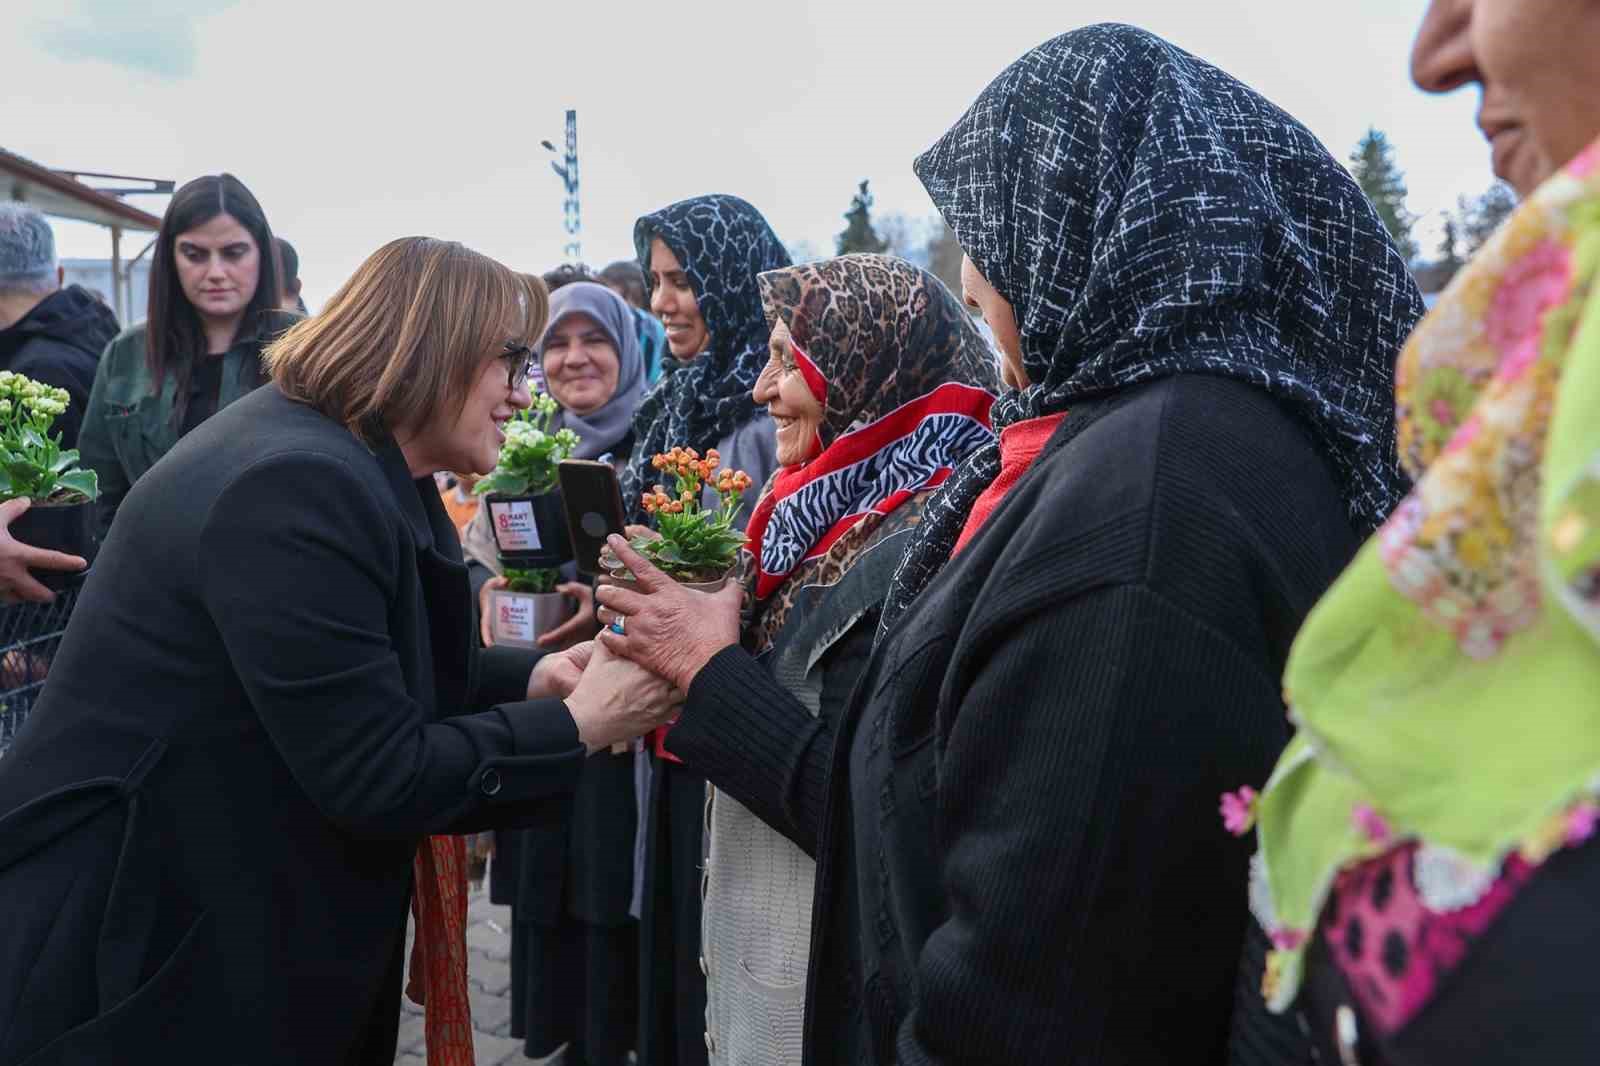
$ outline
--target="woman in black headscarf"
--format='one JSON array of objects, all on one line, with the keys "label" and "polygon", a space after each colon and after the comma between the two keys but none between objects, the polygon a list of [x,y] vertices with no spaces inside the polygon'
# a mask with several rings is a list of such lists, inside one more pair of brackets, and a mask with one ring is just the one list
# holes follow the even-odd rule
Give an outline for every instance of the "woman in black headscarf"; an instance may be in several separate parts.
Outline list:
[{"label": "woman in black headscarf", "polygon": [[[624,503],[635,521],[644,521],[640,495],[660,477],[650,464],[653,456],[677,446],[718,451],[726,468],[745,470],[760,487],[778,467],[772,419],[752,399],[751,390],[767,359],[768,329],[757,284],[758,273],[791,265],[789,256],[763,216],[747,202],[731,195],[711,194],[680,201],[637,220],[634,244],[650,290],[650,309],[664,322],[670,352],[679,365],[642,401],[634,420],[635,448],[622,484]],[[706,779],[678,761],[660,731],[638,757],[638,793],[642,798],[638,899],[641,947],[640,1056],[641,1066],[690,1066],[708,1061],[704,1038],[705,984],[699,961],[703,818]],[[737,522],[742,529],[749,516],[748,505]]]},{"label": "woman in black headscarf", "polygon": [[[1000,443],[972,455],[927,506],[885,605],[881,639],[838,729],[817,723],[798,739],[716,690],[734,685],[732,601],[708,598],[668,639],[646,596],[604,595],[634,622],[599,639],[689,691],[688,709],[721,708],[694,727],[717,751],[695,755],[720,790],[816,832],[817,875],[805,1053],[810,1063],[1222,1063],[1246,925],[1246,850],[1215,831],[1216,798],[1235,780],[1260,780],[1289,734],[1277,682],[1298,621],[1402,490],[1393,455],[1392,360],[1422,305],[1401,258],[1354,181],[1303,126],[1229,76],[1142,30],[1101,25],[1040,45],[1001,74],[956,125],[916,162],[916,171],[965,250],[964,293],[993,326],[1010,386],[992,412]],[[648,590],[656,577],[635,552],[618,547]]]}]

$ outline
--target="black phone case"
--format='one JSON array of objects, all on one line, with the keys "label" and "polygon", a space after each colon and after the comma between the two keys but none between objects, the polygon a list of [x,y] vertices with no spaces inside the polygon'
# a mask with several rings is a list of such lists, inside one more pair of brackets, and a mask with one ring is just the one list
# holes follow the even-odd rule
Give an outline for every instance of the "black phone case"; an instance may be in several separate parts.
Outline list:
[{"label": "black phone case", "polygon": [[616,471],[609,463],[591,460],[564,460],[558,466],[558,476],[564,503],[567,526],[578,572],[588,576],[596,576],[600,573],[599,556],[609,533],[623,534],[625,519]]}]

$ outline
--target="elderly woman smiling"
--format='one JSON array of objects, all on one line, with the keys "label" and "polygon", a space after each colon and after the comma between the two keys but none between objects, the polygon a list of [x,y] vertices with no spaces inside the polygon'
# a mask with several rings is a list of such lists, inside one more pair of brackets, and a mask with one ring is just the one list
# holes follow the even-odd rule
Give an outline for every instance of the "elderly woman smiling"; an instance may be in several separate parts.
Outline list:
[{"label": "elderly woman smiling", "polygon": [[[130,491],[82,595],[34,713],[0,768],[0,1062],[20,1062],[49,1045],[55,1061],[206,1062],[224,1041],[259,1062],[392,1062],[395,1049],[407,911],[421,838],[562,818],[586,754],[656,726],[669,710],[667,686],[587,645],[560,656],[472,649],[470,593],[458,543],[431,478],[438,469],[485,473],[494,465],[505,421],[526,405],[529,346],[545,321],[544,291],[454,242],[409,237],[376,251],[316,318],[300,323],[267,352],[272,381],[192,431]],[[466,976],[452,903],[464,909],[460,883],[424,860],[415,891],[430,1043],[471,1054],[470,1032],[440,1023],[466,1009]]]},{"label": "elderly woman smiling", "polygon": [[1258,798],[1249,787],[1224,798],[1224,813],[1235,832],[1259,826],[1253,906],[1277,947],[1264,990],[1276,1010],[1299,1010],[1325,1061],[1413,1066],[1592,1062],[1600,1050],[1600,1014],[1593,1009],[1591,971],[1600,931],[1594,895],[1600,886],[1600,720],[1600,303],[1593,286],[1600,259],[1600,9],[1598,0],[1434,0],[1415,39],[1413,78],[1427,92],[1480,86],[1479,125],[1490,142],[1494,168],[1526,201],[1445,292],[1406,346],[1396,371],[1401,457],[1416,487],[1307,620],[1289,661],[1284,684],[1300,732]]},{"label": "elderly woman smiling", "polygon": [[1391,361],[1421,302],[1401,258],[1352,178],[1304,127],[1230,77],[1166,42],[1130,27],[1100,26],[1066,34],[1035,48],[1002,73],[914,168],[971,260],[963,288],[995,330],[1011,387],[993,405],[998,442],[974,449],[926,504],[883,601],[881,636],[837,721],[795,717],[742,681],[732,597],[695,601],[663,584],[624,544],[614,548],[639,574],[641,591],[601,590],[627,622],[598,642],[657,671],[688,693],[680,731],[719,708],[690,762],[770,821],[813,831],[817,864],[805,1011],[807,1063],[1224,1063],[1245,931],[1248,852],[1216,827],[1214,799],[1237,776],[1263,775],[1288,735],[1277,682],[1295,626],[1402,490],[1392,453]]}]

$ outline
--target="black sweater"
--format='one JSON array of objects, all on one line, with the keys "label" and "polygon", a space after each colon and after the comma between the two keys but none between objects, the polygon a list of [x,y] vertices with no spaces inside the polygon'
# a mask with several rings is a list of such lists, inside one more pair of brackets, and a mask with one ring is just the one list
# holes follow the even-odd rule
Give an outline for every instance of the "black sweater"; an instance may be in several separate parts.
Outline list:
[{"label": "black sweater", "polygon": [[876,651],[841,723],[811,717],[745,657],[727,650],[695,679],[673,745],[691,765],[819,857],[807,1025],[807,1062],[1213,1063],[1225,1061],[1236,971],[1246,928],[1246,845],[1222,832],[1216,809],[1221,791],[1263,781],[1288,734],[1278,683],[1298,623],[1358,546],[1328,469],[1303,430],[1264,393],[1224,379],[1178,377],[1076,407],[977,536],[938,577]]}]

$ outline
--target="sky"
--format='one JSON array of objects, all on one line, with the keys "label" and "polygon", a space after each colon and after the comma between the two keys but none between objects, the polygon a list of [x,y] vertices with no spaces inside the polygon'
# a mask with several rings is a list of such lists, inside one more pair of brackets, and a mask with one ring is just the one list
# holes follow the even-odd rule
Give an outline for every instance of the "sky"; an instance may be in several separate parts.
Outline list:
[{"label": "sky", "polygon": [[[242,179],[262,201],[273,229],[296,244],[307,302],[315,309],[377,246],[413,233],[459,240],[520,270],[541,271],[563,260],[562,185],[540,140],[562,145],[566,109],[578,111],[584,260],[596,266],[632,255],[631,226],[640,213],[707,191],[737,193],[761,208],[786,244],[828,254],[858,181],[869,178],[878,211],[925,219],[933,209],[910,169],[912,159],[952,124],[993,76],[1030,47],[1077,26],[1110,20],[1140,24],[1238,76],[1303,121],[1342,160],[1370,125],[1385,129],[1397,150],[1426,253],[1441,210],[1491,184],[1487,149],[1473,124],[1476,90],[1431,98],[1410,85],[1406,58],[1426,0],[1052,0],[983,0],[949,3],[866,0],[651,2],[572,0],[5,0],[7,32],[0,36],[0,70],[6,72],[0,146],[52,167],[182,180],[227,169]],[[107,257],[110,237],[95,227],[64,222],[56,228],[62,256]],[[165,197],[129,200],[159,215]]]}]

